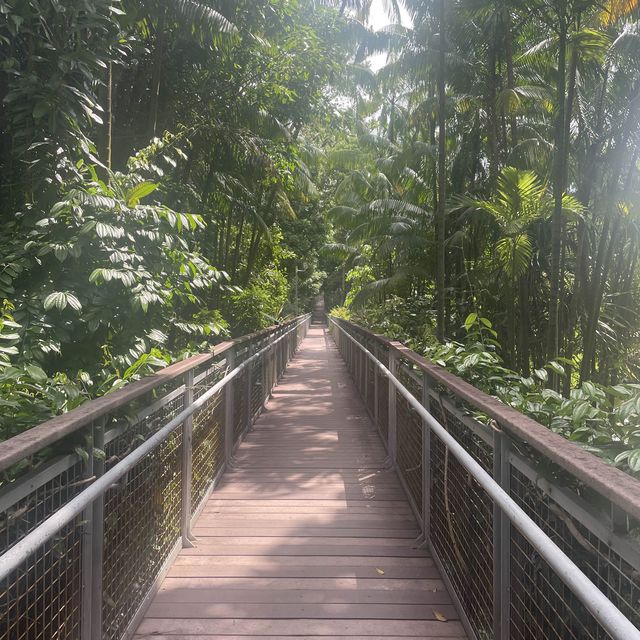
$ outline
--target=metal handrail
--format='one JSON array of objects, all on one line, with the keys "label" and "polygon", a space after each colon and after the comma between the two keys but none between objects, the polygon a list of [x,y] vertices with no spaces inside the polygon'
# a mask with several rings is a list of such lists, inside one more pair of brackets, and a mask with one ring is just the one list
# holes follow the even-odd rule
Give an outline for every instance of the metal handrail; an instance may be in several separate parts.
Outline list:
[{"label": "metal handrail", "polygon": [[154,450],[210,399],[251,364],[265,354],[274,349],[277,344],[309,320],[311,314],[306,314],[281,335],[266,346],[242,362],[157,432],[119,462],[28,534],[0,557],[0,581],[6,578],[36,551],[97,499],[102,496],[143,458]]},{"label": "metal handrail", "polygon": [[64,414],[56,416],[0,443],[0,472],[4,471],[17,462],[27,457],[88,425],[93,421],[126,405],[147,393],[177,379],[195,369],[210,363],[218,356],[226,355],[236,347],[271,333],[275,330],[296,323],[296,318],[282,325],[275,325],[248,335],[244,336],[215,345],[209,353],[201,353],[175,363],[152,375],[143,378],[123,388],[87,402]]},{"label": "metal handrail", "polygon": [[431,362],[404,345],[385,336],[371,331],[350,321],[339,319],[339,322],[368,337],[384,347],[390,349],[423,372],[458,398],[470,403],[476,409],[494,420],[511,433],[530,445],[549,460],[557,464],[575,477],[596,490],[631,516],[640,521],[640,486],[637,479],[597,457],[516,409],[485,393],[442,367]]},{"label": "metal handrail", "polygon": [[445,444],[460,463],[486,492],[515,526],[579,599],[614,640],[640,640],[640,631],[551,539],[477,462],[464,448],[405,387],[389,369],[330,316],[328,321],[361,350],[393,385],[429,428]]}]

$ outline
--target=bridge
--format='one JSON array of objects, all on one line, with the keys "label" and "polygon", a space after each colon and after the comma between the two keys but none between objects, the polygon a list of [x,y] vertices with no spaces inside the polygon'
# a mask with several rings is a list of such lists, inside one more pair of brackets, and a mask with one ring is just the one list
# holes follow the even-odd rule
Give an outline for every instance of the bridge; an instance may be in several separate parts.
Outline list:
[{"label": "bridge", "polygon": [[277,638],[542,640],[553,639],[640,639],[640,483],[399,344],[344,320],[330,319],[327,327],[320,309],[286,323],[221,345],[40,425],[0,445],[0,513],[0,638],[8,640],[192,640]]}]

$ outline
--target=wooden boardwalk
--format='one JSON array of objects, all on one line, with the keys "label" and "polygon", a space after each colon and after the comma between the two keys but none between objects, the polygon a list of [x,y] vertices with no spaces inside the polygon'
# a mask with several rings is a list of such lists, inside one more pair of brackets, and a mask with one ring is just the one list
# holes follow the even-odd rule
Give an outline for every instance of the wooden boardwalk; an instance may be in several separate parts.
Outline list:
[{"label": "wooden boardwalk", "polygon": [[417,526],[395,473],[384,469],[385,450],[324,327],[314,325],[255,427],[237,452],[237,465],[211,497],[194,530],[198,546],[181,551],[138,630],[135,639],[172,640],[229,640],[330,638],[355,640],[425,638],[436,640],[467,638],[438,572],[428,554],[416,548]]}]

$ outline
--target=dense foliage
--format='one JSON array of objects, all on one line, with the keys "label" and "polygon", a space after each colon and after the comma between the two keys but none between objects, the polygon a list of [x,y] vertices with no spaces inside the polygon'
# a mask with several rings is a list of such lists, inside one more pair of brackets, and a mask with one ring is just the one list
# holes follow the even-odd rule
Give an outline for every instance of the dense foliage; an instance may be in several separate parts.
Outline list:
[{"label": "dense foliage", "polygon": [[[0,0],[0,302],[0,439],[97,395],[104,394],[228,335],[247,333],[300,310],[322,289],[329,305],[345,305],[344,313],[404,341],[498,397],[631,470],[640,470],[638,267],[639,248],[640,53],[639,8],[635,0],[411,0],[383,2],[391,25],[375,33],[367,26],[372,0]],[[372,55],[387,57],[383,68],[372,69]]]},{"label": "dense foliage", "polygon": [[[389,53],[385,67],[354,83],[350,128],[331,151],[336,187],[330,215],[334,229],[330,252],[340,265],[330,280],[333,304],[347,303],[354,317],[380,331],[404,339],[498,397],[622,465],[640,472],[638,357],[640,319],[638,315],[639,292],[640,134],[639,6],[635,1],[513,0],[405,0],[411,20],[386,29]],[[486,318],[496,336],[479,341],[467,331],[469,318]]]},{"label": "dense foliage", "polygon": [[0,299],[3,303],[0,337],[0,438],[6,437],[96,395],[102,395],[223,337],[256,330],[304,307],[322,284],[318,253],[327,238],[319,191],[314,183],[321,152],[305,137],[305,129],[315,121],[328,128],[334,115],[331,100],[343,66],[358,46],[357,26],[337,7],[293,0],[233,0],[0,0]]}]

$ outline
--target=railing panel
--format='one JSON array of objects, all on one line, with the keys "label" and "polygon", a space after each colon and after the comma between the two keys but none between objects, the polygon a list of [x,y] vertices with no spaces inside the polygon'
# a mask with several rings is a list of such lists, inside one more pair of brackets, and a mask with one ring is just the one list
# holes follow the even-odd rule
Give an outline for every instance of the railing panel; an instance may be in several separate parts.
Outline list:
[{"label": "railing panel", "polygon": [[[480,486],[461,465],[439,438],[432,434],[431,439],[431,507],[430,512],[431,542],[476,635],[481,636],[491,634],[494,626],[493,612],[494,606],[493,581],[493,503]],[[431,402],[431,412],[482,466],[489,474],[492,469],[492,452],[490,447],[436,402]]]},{"label": "railing panel", "polygon": [[[601,640],[610,637],[552,569],[541,559],[518,531],[513,531],[511,539],[511,637],[515,640]],[[596,536],[585,522],[573,517],[525,475],[511,465],[511,494],[517,502],[552,539],[568,554],[572,556],[580,568],[636,625],[640,626],[640,564],[632,565],[615,552],[615,546]]]},{"label": "railing panel", "polygon": [[[354,350],[369,350],[368,360],[375,366],[374,391],[376,399],[372,416],[386,446],[389,438],[388,417],[393,419],[395,438],[389,454],[418,518],[422,517],[423,539],[427,541],[449,587],[470,637],[479,640],[629,640],[640,636],[640,483],[591,455],[586,458],[584,451],[427,361],[405,347],[345,321],[331,320],[331,330],[348,367],[357,380]],[[499,486],[513,499],[512,505],[531,519],[524,529],[515,527],[510,520],[516,516],[494,489]],[[536,534],[537,530],[560,549],[550,551]],[[387,394],[394,375],[395,395]],[[469,456],[473,462],[462,463],[458,456]],[[391,396],[395,409],[390,413],[387,401]],[[431,420],[442,431],[432,432]],[[584,460],[584,469],[575,460]],[[471,473],[474,463],[480,469]]]},{"label": "railing panel", "polygon": [[160,573],[166,559],[180,539],[180,511],[181,483],[180,467],[182,435],[177,431],[156,450],[148,455],[125,476],[119,485],[108,491],[104,500],[104,537],[102,613],[103,631],[102,637],[106,640],[120,640]]},{"label": "railing panel", "polygon": [[[396,394],[397,451],[396,468],[403,481],[411,503],[418,517],[422,520],[422,492],[423,488],[422,477],[422,438],[421,419],[402,396]],[[420,401],[421,395],[421,386],[415,381],[406,367],[401,367],[399,371],[399,377],[415,397]]]},{"label": "railing panel", "polygon": [[[237,444],[262,408],[264,402],[307,330],[309,315],[288,323],[217,347],[211,355],[204,354],[175,365],[158,374],[37,427],[32,432],[0,444],[0,470],[15,480],[0,487],[0,639],[5,640],[118,640],[130,637],[140,616],[180,546],[190,544],[189,527],[225,466],[225,433]],[[48,447],[53,446],[62,454],[43,464],[36,463],[45,454],[36,446],[39,439]],[[258,353],[270,345],[268,352]]]},{"label": "railing panel", "polygon": [[[55,538],[43,545],[16,570],[0,582],[0,637],[14,640],[48,640],[52,638],[63,640],[75,640],[80,634],[82,596],[82,544],[84,532],[83,517],[77,517],[74,521],[62,529]],[[79,493],[84,483],[84,465],[78,456],[72,455],[50,466],[51,475],[47,469],[29,476],[29,484],[35,488],[14,503],[10,493],[3,495],[0,537],[2,548],[8,548],[45,520],[62,505]]]},{"label": "railing panel", "polygon": [[202,501],[206,496],[209,487],[222,467],[224,460],[224,410],[223,393],[219,392],[212,397],[201,410],[194,414],[193,439],[193,464],[192,497],[192,509],[194,514]]}]

